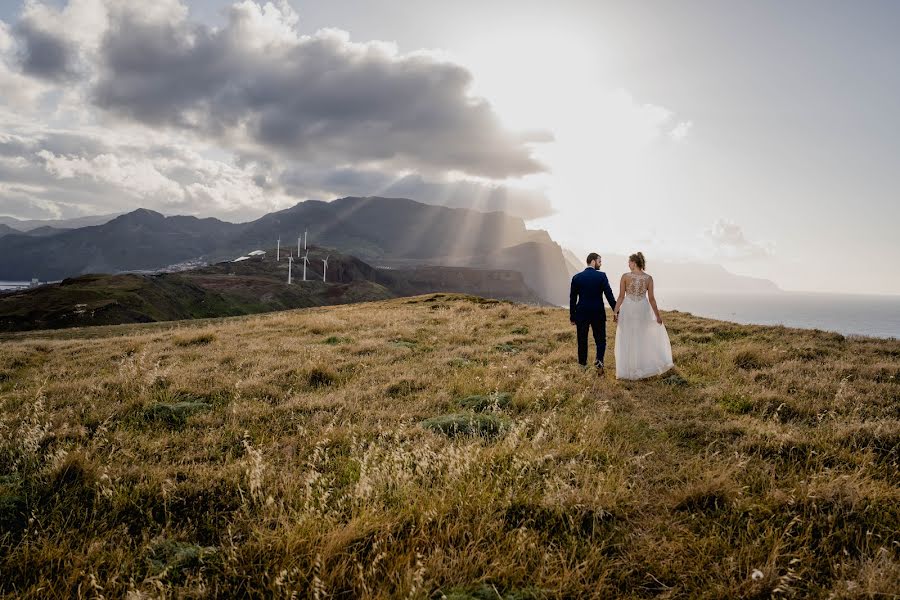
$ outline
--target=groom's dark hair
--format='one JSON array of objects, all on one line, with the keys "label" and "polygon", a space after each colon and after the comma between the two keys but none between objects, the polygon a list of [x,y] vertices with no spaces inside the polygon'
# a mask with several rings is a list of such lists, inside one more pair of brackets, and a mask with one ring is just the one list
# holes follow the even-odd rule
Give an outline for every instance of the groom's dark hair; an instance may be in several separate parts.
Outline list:
[{"label": "groom's dark hair", "polygon": [[600,258],[599,254],[595,252],[591,252],[587,257],[586,262],[589,265],[591,262]]}]

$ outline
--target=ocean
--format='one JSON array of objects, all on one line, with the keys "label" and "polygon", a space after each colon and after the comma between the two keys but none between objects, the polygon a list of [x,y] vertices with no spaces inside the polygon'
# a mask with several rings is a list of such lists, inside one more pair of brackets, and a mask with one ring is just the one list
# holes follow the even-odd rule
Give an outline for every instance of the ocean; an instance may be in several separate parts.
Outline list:
[{"label": "ocean", "polygon": [[864,295],[787,292],[779,293],[746,294],[717,292],[707,293],[685,290],[657,290],[657,303],[662,310],[680,310],[696,315],[745,324],[782,325],[789,327],[808,328],[839,332],[845,335],[861,335],[885,338],[900,338],[900,296]]},{"label": "ocean", "polygon": [[31,282],[29,281],[0,281],[0,291],[5,291],[18,289],[24,287],[28,287]]}]

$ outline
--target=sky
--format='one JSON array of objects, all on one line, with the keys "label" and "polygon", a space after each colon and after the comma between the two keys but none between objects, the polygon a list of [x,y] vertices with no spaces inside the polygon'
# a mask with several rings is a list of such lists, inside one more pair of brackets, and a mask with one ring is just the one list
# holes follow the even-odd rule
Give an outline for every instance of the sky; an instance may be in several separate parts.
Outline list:
[{"label": "sky", "polygon": [[418,0],[241,1],[37,0],[0,2],[0,213],[21,218],[58,218],[150,208],[168,214],[195,214],[242,222],[309,198],[325,200],[348,195],[385,195],[518,214],[572,250],[622,254],[643,250],[651,273],[654,260],[714,262],[740,274],[771,279],[785,290],[900,294],[900,196],[900,69],[900,4],[890,1],[639,2],[494,0],[490,2]]}]

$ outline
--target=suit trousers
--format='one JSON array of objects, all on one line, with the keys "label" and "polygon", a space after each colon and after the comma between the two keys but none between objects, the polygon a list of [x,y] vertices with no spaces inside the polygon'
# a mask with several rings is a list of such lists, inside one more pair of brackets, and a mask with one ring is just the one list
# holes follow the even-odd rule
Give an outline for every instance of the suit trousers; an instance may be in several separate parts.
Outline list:
[{"label": "suit trousers", "polygon": [[596,350],[597,360],[603,363],[606,349],[606,321],[605,314],[587,319],[580,319],[576,320],[576,326],[578,353],[578,363],[582,365],[587,365],[588,349],[588,328],[592,330],[593,336],[596,346]]}]

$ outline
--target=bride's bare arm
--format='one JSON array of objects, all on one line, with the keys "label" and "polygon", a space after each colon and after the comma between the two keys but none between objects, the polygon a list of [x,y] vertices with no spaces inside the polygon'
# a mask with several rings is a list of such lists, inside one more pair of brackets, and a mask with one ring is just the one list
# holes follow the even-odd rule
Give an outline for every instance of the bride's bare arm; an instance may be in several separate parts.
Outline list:
[{"label": "bride's bare arm", "polygon": [[620,279],[620,288],[618,298],[617,296],[614,312],[614,320],[618,319],[619,312],[621,308],[623,299],[624,299],[626,291],[626,285],[625,274],[623,274]]},{"label": "bride's bare arm", "polygon": [[653,278],[649,276],[648,289],[648,299],[651,306],[655,314],[658,325],[663,323],[662,318],[658,309],[654,293],[654,285]]}]

